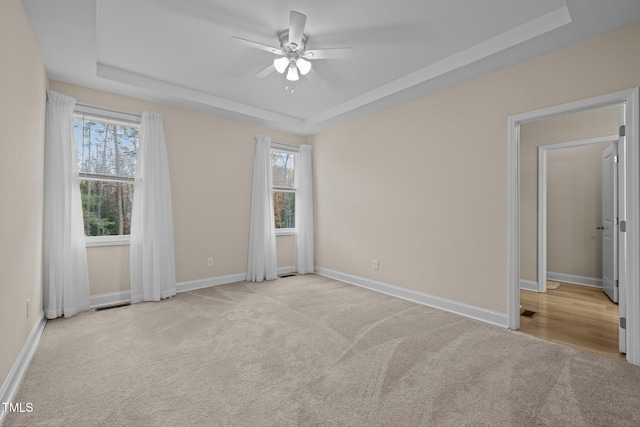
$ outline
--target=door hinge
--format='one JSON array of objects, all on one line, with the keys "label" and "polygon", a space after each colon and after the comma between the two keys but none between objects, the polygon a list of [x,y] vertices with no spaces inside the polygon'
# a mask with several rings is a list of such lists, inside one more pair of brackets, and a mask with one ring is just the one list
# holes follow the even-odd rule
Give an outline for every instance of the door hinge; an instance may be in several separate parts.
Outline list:
[{"label": "door hinge", "polygon": [[626,221],[621,221],[620,220],[619,225],[620,232],[626,232]]},{"label": "door hinge", "polygon": [[614,159],[614,163],[618,163],[618,156],[614,156],[613,161]]},{"label": "door hinge", "polygon": [[617,278],[615,281],[615,287],[618,288],[619,286],[619,281]]},{"label": "door hinge", "polygon": [[620,319],[620,328],[625,329],[626,329],[626,318],[622,317]]},{"label": "door hinge", "polygon": [[619,135],[620,137],[624,137],[626,134],[626,127],[625,125],[621,125],[619,129]]},{"label": "door hinge", "polygon": [[619,223],[619,219],[617,216],[615,219],[615,225],[618,225]]}]

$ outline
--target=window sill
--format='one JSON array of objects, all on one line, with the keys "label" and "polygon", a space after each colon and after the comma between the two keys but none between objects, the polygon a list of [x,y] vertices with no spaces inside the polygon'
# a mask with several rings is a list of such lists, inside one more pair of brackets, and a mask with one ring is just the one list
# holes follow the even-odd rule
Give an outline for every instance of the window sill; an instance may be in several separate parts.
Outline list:
[{"label": "window sill", "polygon": [[97,236],[85,237],[86,247],[118,246],[129,245],[130,243],[130,236],[126,235],[127,236]]},{"label": "window sill", "polygon": [[281,236],[296,235],[296,229],[294,228],[290,228],[292,229],[276,229],[276,237]]}]

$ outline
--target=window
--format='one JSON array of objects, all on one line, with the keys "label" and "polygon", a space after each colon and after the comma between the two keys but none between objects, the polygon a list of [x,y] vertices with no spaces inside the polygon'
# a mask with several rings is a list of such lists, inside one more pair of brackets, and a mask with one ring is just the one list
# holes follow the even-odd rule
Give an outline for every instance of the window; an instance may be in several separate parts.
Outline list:
[{"label": "window", "polygon": [[85,235],[88,245],[122,244],[127,242],[130,230],[138,140],[139,124],[103,115],[92,115],[77,109],[74,116],[74,131],[77,152]]},{"label": "window", "polygon": [[272,143],[271,155],[272,175],[272,183],[274,212],[275,226],[277,234],[285,234],[295,232],[295,198],[296,194],[295,181],[295,172],[296,152],[295,147]]}]

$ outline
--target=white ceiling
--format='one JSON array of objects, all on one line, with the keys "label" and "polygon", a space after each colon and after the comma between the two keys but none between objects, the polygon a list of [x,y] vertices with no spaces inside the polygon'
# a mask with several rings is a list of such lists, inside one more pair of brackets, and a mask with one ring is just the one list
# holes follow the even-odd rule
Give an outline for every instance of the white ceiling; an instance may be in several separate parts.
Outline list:
[{"label": "white ceiling", "polygon": [[[207,112],[301,134],[311,134],[362,116],[632,23],[640,20],[640,0],[626,0],[282,0],[22,0],[50,76],[55,79]],[[278,47],[277,33],[288,28],[290,9],[306,14],[307,49],[353,47],[353,59],[314,60],[313,69],[324,78],[315,84],[303,77],[296,83],[287,82],[282,74],[274,73],[263,79],[255,76],[276,58],[273,54],[233,43],[229,37],[235,36]]]}]

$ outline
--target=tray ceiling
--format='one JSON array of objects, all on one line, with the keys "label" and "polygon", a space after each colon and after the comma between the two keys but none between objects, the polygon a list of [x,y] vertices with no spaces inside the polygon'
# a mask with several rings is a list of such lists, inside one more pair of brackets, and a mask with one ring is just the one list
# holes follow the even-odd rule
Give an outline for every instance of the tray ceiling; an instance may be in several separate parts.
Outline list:
[{"label": "tray ceiling", "polygon": [[[310,134],[356,118],[600,34],[640,20],[640,2],[633,0],[482,0],[399,0],[303,1],[261,0],[232,2],[220,0],[47,0],[23,0],[49,75],[55,79],[181,106],[302,134]],[[288,28],[290,9],[307,14],[308,48],[352,47],[355,53],[352,59],[316,60],[311,63],[323,80],[313,83],[304,77],[297,82],[290,82],[276,72],[262,79],[255,76],[276,58],[273,54],[239,45],[229,38],[235,36],[278,47],[278,32]]]}]

